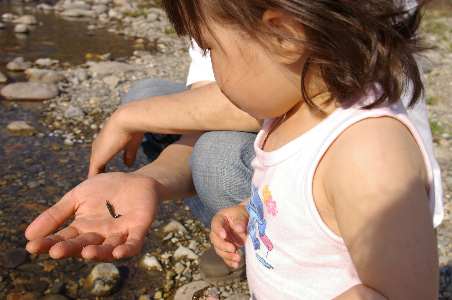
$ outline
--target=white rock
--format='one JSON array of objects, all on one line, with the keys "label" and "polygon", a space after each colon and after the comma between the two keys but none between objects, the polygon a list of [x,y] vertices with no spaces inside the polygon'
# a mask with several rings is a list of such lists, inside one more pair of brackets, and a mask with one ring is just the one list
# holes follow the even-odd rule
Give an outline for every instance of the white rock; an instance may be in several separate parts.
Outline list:
[{"label": "white rock", "polygon": [[168,233],[180,232],[181,233],[187,233],[187,231],[185,227],[179,222],[174,220],[171,220],[168,224],[163,227],[163,233],[167,234]]},{"label": "white rock", "polygon": [[197,250],[198,252],[199,243],[197,241],[193,240],[191,240],[188,247],[190,247],[188,248],[196,252]]},{"label": "white rock", "polygon": [[108,11],[108,7],[107,6],[102,4],[97,4],[99,5],[94,5],[92,8],[93,11],[98,15],[105,13]]},{"label": "white rock", "polygon": [[79,2],[70,2],[63,4],[62,9],[67,10],[75,10],[73,9],[83,10],[87,11],[91,9],[91,6],[83,2],[77,1]]},{"label": "white rock", "polygon": [[116,88],[120,80],[119,78],[113,75],[111,75],[104,78],[103,79],[104,83],[106,84],[112,89]]},{"label": "white rock", "polygon": [[79,18],[84,17],[88,17],[90,18],[95,16],[95,14],[94,12],[90,10],[76,9],[69,9],[71,10],[66,10],[61,13],[62,16],[67,17]]},{"label": "white rock", "polygon": [[197,292],[206,288],[210,286],[210,284],[204,281],[195,281],[190,283],[179,288],[176,292],[175,297],[174,295],[174,300],[192,300],[196,293]]},{"label": "white rock", "polygon": [[176,263],[174,267],[174,272],[175,270],[176,274],[182,274],[184,272],[185,268],[185,266],[179,262],[177,263]]},{"label": "white rock", "polygon": [[151,255],[151,254],[148,253],[144,255],[140,261],[140,266],[149,271],[153,271],[155,270],[159,271],[162,271],[163,269],[160,263],[156,257]]},{"label": "white rock", "polygon": [[70,138],[66,138],[64,141],[64,144],[68,146],[70,146],[74,145],[74,141]]},{"label": "white rock", "polygon": [[13,121],[7,125],[7,129],[12,132],[15,133],[31,133],[35,131],[35,128],[31,126],[27,123],[24,121]]},{"label": "white rock", "polygon": [[17,57],[6,65],[6,68],[10,71],[23,71],[29,68],[30,68],[31,64],[28,62],[24,61],[24,58],[22,57]]},{"label": "white rock", "polygon": [[14,31],[16,33],[27,33],[29,32],[29,28],[28,25],[24,24],[17,24],[16,26],[15,24]]},{"label": "white rock", "polygon": [[3,29],[7,28],[6,27],[6,25],[5,24],[0,22],[0,30]]},{"label": "white rock", "polygon": [[10,13],[6,13],[2,15],[2,20],[6,22],[10,22],[13,21],[16,16],[14,14]]},{"label": "white rock", "polygon": [[25,15],[20,17],[19,17],[13,21],[13,22],[17,24],[34,25],[38,24],[37,18],[32,15]]},{"label": "white rock", "polygon": [[29,79],[29,80],[34,82],[51,83],[56,83],[61,81],[66,77],[59,72],[52,70],[46,70],[42,69],[30,68],[25,71],[25,73]]},{"label": "white rock", "polygon": [[59,60],[55,60],[48,58],[40,58],[35,61],[35,64],[41,67],[49,67],[53,65],[57,65],[59,62]]},{"label": "white rock", "polygon": [[122,14],[118,11],[113,9],[110,9],[108,12],[108,17],[115,19],[119,19],[122,18]]},{"label": "white rock", "polygon": [[96,296],[106,296],[111,294],[117,286],[120,279],[120,275],[119,271],[114,264],[110,263],[102,263],[96,265],[92,270],[85,282],[85,286],[90,292],[92,294]]},{"label": "white rock", "polygon": [[124,73],[130,71],[136,70],[139,68],[136,66],[124,63],[116,62],[89,62],[87,63],[90,67],[90,71],[94,74],[99,75],[108,75],[118,73]]},{"label": "white rock", "polygon": [[191,250],[183,246],[180,246],[174,253],[174,255],[173,255],[176,260],[181,260],[179,259],[186,258],[191,260],[195,260],[198,259],[198,255],[196,254]]},{"label": "white rock", "polygon": [[40,3],[42,4],[37,5],[37,9],[40,10],[46,11],[50,11],[54,9],[54,7],[50,5],[45,3]]},{"label": "white rock", "polygon": [[0,85],[2,83],[6,83],[8,79],[7,78],[4,74],[0,72]]},{"label": "white rock", "polygon": [[65,110],[64,114],[65,118],[72,119],[80,119],[84,117],[84,115],[83,111],[79,108],[72,105],[71,105]]},{"label": "white rock", "polygon": [[7,85],[1,89],[0,94],[5,98],[9,100],[29,100],[34,101],[45,100],[53,98],[58,95],[58,87],[54,84],[41,83],[33,82],[22,82],[18,83],[12,83]]}]

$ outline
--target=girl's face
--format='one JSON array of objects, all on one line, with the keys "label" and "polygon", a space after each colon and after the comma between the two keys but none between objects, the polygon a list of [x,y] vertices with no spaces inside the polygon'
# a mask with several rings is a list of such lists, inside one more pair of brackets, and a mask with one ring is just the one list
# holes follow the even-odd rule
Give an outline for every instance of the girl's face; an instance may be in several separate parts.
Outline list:
[{"label": "girl's face", "polygon": [[273,118],[283,115],[301,101],[300,77],[301,69],[301,63],[288,63],[279,55],[272,53],[258,42],[247,36],[242,32],[230,26],[213,23],[209,25],[211,32],[205,34],[207,44],[209,48],[216,80],[223,93],[239,108],[258,119]]}]

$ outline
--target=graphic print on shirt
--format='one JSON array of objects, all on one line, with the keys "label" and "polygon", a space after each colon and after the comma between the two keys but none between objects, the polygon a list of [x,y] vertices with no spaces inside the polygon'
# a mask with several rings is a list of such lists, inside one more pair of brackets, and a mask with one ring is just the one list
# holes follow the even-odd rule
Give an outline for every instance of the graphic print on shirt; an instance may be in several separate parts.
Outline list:
[{"label": "graphic print on shirt", "polygon": [[[270,239],[266,234],[267,224],[264,213],[264,204],[269,214],[273,216],[277,216],[277,208],[276,203],[273,199],[269,188],[265,185],[263,192],[263,196],[264,200],[261,199],[258,189],[253,184],[252,189],[252,193],[249,204],[247,206],[247,210],[249,214],[248,234],[252,242],[256,257],[261,264],[268,269],[275,269],[268,260],[268,255],[273,249],[273,244]],[[260,255],[259,253],[265,252],[265,255]],[[261,241],[264,246],[264,248],[261,248]]]}]

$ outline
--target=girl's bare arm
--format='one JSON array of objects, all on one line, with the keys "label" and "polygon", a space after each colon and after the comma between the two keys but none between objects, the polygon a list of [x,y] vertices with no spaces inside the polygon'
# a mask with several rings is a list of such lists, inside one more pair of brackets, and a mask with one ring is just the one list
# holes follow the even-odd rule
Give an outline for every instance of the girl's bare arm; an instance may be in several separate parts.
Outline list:
[{"label": "girl's bare arm", "polygon": [[438,259],[435,234],[429,205],[427,179],[424,161],[418,146],[408,130],[399,122],[390,118],[366,120],[354,125],[343,134],[330,149],[326,162],[330,171],[325,176],[324,181],[334,209],[339,231],[346,244],[363,284],[371,288],[391,300],[403,299],[420,300],[437,299],[438,279]]}]

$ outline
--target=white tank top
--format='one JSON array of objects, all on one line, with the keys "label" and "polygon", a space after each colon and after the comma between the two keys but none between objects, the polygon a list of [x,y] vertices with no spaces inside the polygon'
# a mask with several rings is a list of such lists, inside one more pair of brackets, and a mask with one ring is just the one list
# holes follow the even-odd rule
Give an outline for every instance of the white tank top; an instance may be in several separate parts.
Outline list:
[{"label": "white tank top", "polygon": [[429,178],[430,190],[429,194],[432,214],[435,227],[441,222],[443,215],[441,180],[439,169],[428,141],[426,148],[420,135],[408,117],[402,104],[367,110],[354,107],[345,109],[339,108],[320,123],[309,131],[273,152],[264,152],[261,146],[274,120],[266,120],[262,129],[258,134],[254,145],[256,157],[252,163],[254,170],[251,199],[248,208],[250,219],[248,226],[248,239],[246,243],[246,257],[247,275],[251,294],[255,299],[262,300],[291,299],[332,299],[361,282],[342,238],[338,236],[322,221],[313,199],[312,183],[315,171],[323,155],[338,136],[352,125],[364,119],[385,116],[396,118],[408,128],[416,140],[424,157]]}]

